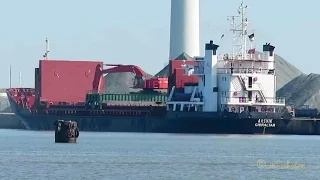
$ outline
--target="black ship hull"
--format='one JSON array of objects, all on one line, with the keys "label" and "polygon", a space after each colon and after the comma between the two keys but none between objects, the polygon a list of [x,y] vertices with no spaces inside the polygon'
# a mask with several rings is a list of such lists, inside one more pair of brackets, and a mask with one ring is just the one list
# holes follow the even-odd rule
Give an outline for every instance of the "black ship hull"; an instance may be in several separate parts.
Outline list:
[{"label": "black ship hull", "polygon": [[27,129],[32,130],[54,130],[54,122],[58,120],[68,120],[77,121],[81,131],[119,132],[139,132],[162,133],[184,133],[207,134],[280,134],[284,132],[286,125],[290,120],[283,118],[266,119],[265,114],[260,116],[243,118],[240,114],[230,113],[210,113],[188,112],[168,112],[164,117],[133,117],[111,116],[86,116],[64,115],[46,115],[24,114],[19,114],[21,117],[23,122]]}]

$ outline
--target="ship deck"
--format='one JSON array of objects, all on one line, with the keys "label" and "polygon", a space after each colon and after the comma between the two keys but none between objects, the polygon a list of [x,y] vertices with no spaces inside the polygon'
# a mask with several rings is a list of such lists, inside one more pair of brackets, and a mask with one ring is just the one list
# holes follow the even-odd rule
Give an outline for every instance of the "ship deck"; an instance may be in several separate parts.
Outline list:
[{"label": "ship deck", "polygon": [[15,113],[0,113],[0,115],[15,115]]},{"label": "ship deck", "polygon": [[313,121],[320,121],[320,118],[316,118],[302,117],[295,117],[291,119],[294,120],[300,120]]}]

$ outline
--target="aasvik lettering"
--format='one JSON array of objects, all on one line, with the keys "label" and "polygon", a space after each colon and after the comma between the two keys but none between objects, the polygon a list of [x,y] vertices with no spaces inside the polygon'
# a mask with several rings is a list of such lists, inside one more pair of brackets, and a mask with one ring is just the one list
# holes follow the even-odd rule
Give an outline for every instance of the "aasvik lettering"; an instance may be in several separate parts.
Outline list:
[{"label": "aasvik lettering", "polygon": [[274,122],[273,124],[273,119],[258,119],[257,123],[255,123],[255,127],[273,127],[274,128],[276,126]]}]

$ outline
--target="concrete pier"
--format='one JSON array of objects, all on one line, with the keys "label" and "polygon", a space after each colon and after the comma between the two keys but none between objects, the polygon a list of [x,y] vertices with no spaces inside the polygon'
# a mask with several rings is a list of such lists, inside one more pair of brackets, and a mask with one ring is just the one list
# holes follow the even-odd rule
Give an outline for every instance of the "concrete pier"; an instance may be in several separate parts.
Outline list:
[{"label": "concrete pier", "polygon": [[0,113],[0,129],[26,129],[26,128],[22,122],[20,117],[19,116],[14,114],[15,113]]},{"label": "concrete pier", "polygon": [[283,133],[285,134],[304,135],[320,135],[320,119],[318,118],[295,118],[289,122],[286,127],[286,128]]}]

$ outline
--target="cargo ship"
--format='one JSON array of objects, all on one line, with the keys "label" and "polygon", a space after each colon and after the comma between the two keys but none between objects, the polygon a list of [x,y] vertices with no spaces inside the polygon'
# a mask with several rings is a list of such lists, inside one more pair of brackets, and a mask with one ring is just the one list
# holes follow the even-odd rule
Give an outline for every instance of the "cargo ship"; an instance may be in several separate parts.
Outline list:
[{"label": "cargo ship", "polygon": [[[243,17],[239,26],[235,24],[231,30],[237,38],[233,41],[234,51],[229,54],[218,54],[219,46],[212,41],[205,44],[205,57],[194,57],[190,60],[177,59],[169,61],[169,78],[158,78],[144,79],[146,73],[136,65],[107,64],[113,68],[104,69],[104,62],[48,60],[48,49],[43,59],[39,61],[39,67],[35,69],[35,88],[13,88],[7,89],[10,104],[14,112],[21,117],[26,128],[30,130],[54,130],[54,122],[58,120],[73,120],[77,122],[81,131],[135,132],[184,133],[209,133],[250,134],[257,133],[270,134],[281,133],[292,118],[292,114],[285,110],[285,99],[276,97],[276,81],[274,55],[275,47],[269,44],[263,45],[263,54],[255,53],[254,40],[254,33],[249,33],[248,22],[245,13],[240,13]],[[133,72],[137,75],[134,86],[138,88],[143,87],[143,91],[126,94],[104,93],[104,74],[116,72]],[[240,11],[244,11],[246,7],[242,3]],[[160,92],[166,89],[167,93]],[[236,23],[234,18],[232,23]]]}]

